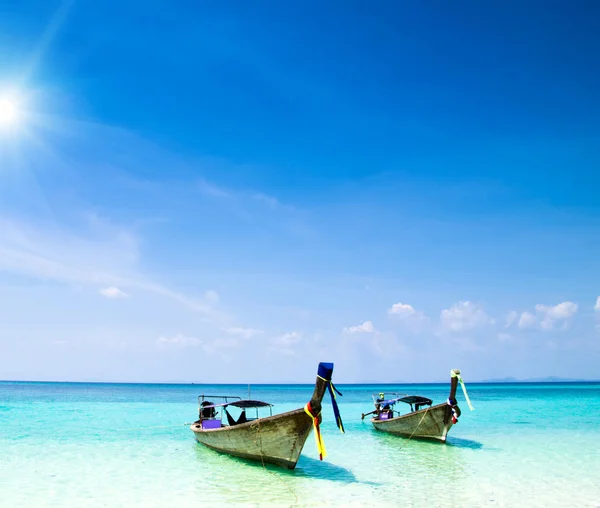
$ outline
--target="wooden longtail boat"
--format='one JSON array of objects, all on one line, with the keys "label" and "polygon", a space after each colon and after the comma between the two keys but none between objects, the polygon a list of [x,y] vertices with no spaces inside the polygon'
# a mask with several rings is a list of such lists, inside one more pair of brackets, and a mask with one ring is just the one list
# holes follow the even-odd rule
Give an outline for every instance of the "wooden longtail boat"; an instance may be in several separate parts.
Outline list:
[{"label": "wooden longtail boat", "polygon": [[[333,363],[320,363],[313,395],[308,404],[303,408],[272,416],[272,404],[255,400],[242,400],[238,397],[201,395],[198,397],[199,405],[199,419],[190,426],[197,441],[212,449],[238,457],[275,464],[294,469],[310,432],[314,428],[321,461],[326,454],[320,430],[321,416],[321,404],[326,388],[330,392],[337,425],[343,433],[343,426],[335,398],[335,392],[341,395],[333,385],[331,378],[333,370]],[[228,410],[233,407],[243,410],[236,420]],[[269,408],[270,416],[258,417],[260,408]],[[249,418],[246,412],[250,409],[256,409],[256,418]],[[216,398],[224,399],[224,403],[216,404],[207,399]]]},{"label": "wooden longtail boat", "polygon": [[[375,429],[379,431],[410,438],[431,439],[444,442],[451,427],[458,422],[461,412],[456,400],[456,391],[459,380],[471,411],[473,409],[458,369],[452,369],[451,374],[451,384],[449,397],[446,403],[432,406],[433,401],[425,397],[410,395],[400,396],[396,393],[392,393],[395,397],[386,399],[385,394],[381,393],[373,396],[376,410],[368,414],[375,414],[371,421]],[[405,414],[395,410],[395,405],[398,401],[410,405],[410,412]],[[363,419],[367,414],[362,414]]]}]

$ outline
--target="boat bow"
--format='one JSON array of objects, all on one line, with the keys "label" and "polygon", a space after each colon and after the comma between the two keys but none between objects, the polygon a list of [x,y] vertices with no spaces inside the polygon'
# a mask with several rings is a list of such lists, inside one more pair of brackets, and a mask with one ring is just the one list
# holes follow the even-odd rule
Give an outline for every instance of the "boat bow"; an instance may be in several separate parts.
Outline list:
[{"label": "boat bow", "polygon": [[333,363],[325,363],[321,362],[319,365],[314,393],[309,403],[304,407],[304,411],[312,418],[317,448],[319,452],[319,457],[321,461],[327,454],[321,432],[320,428],[320,424],[322,420],[321,411],[322,407],[321,404],[326,388],[330,392],[333,409],[336,420],[336,424],[342,433],[345,432],[336,399],[336,394],[343,395],[336,388],[332,381]]}]

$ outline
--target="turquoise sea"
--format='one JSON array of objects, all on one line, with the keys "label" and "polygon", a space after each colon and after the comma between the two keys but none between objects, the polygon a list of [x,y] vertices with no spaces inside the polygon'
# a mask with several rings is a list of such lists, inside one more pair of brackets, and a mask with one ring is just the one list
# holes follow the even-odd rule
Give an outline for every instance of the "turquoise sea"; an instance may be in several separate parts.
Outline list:
[{"label": "turquoise sea", "polygon": [[[206,503],[254,505],[415,506],[600,507],[600,384],[468,384],[467,388],[475,410],[470,412],[459,387],[457,395],[463,414],[445,444],[408,440],[377,433],[361,414],[372,409],[370,393],[381,390],[426,395],[436,403],[445,401],[450,385],[338,385],[343,396],[338,398],[347,433],[341,434],[335,425],[328,394],[324,400],[323,432],[328,455],[323,462],[319,462],[313,435],[309,436],[297,468],[293,471],[244,461],[214,452],[196,443],[186,423],[197,419],[196,397],[201,392],[247,396],[247,386],[166,385],[0,382],[0,508],[41,507],[197,507]],[[302,407],[312,394],[313,385],[252,385],[252,397],[275,403],[274,413]]]}]

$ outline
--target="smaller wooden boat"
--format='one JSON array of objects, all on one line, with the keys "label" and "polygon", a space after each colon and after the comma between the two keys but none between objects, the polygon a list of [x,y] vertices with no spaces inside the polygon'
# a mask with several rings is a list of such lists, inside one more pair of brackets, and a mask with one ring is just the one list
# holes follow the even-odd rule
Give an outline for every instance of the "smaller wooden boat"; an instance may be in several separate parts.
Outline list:
[{"label": "smaller wooden boat", "polygon": [[[199,419],[190,426],[197,441],[212,449],[238,457],[280,465],[291,469],[295,468],[308,435],[314,429],[321,461],[326,453],[320,430],[321,416],[321,404],[326,388],[330,393],[337,425],[344,432],[343,424],[337,406],[335,393],[341,394],[332,383],[333,363],[320,363],[313,395],[309,402],[302,408],[276,415],[272,414],[272,404],[256,400],[245,400],[232,396],[216,396],[203,394],[198,397],[199,409]],[[269,409],[269,416],[259,417],[259,411]],[[238,417],[234,417],[231,413],[234,409],[242,411]],[[222,403],[215,403],[207,399],[222,399]]]},{"label": "smaller wooden boat", "polygon": [[[457,423],[461,412],[456,400],[456,390],[459,381],[470,409],[473,409],[458,369],[452,369],[451,374],[451,384],[449,397],[446,403],[434,405],[432,400],[428,398],[414,395],[401,395],[397,393],[388,393],[388,397],[383,393],[373,395],[375,410],[370,413],[363,414],[362,418],[370,414],[375,414],[371,421],[375,429],[379,431],[410,438],[429,439],[438,440],[444,442],[451,427]],[[410,412],[403,414],[395,409],[397,403],[404,403],[410,406]]]}]

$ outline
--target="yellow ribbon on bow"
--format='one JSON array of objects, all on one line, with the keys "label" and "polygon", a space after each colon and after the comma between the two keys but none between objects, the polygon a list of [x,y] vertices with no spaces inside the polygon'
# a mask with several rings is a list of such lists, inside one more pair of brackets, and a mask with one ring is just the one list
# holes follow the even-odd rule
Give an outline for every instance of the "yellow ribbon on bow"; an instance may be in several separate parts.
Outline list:
[{"label": "yellow ribbon on bow", "polygon": [[310,402],[304,406],[304,410],[308,416],[312,419],[315,432],[315,438],[320,460],[327,456],[325,445],[320,431],[320,427],[318,419],[319,413],[315,415],[313,414]]}]

